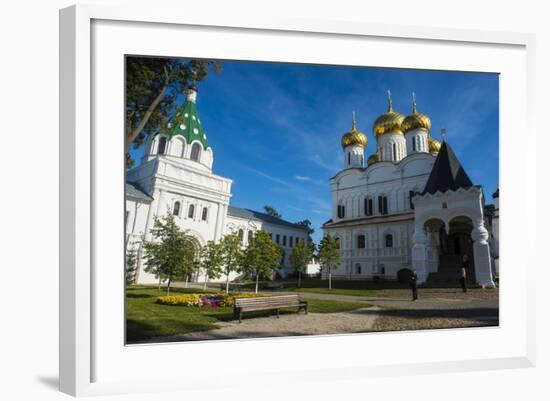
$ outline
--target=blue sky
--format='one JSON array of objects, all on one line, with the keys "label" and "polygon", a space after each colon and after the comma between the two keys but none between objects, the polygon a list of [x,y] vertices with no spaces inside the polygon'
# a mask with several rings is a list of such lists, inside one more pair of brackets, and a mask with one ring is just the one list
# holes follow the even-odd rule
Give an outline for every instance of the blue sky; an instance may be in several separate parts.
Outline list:
[{"label": "blue sky", "polygon": [[331,66],[224,61],[222,73],[210,73],[206,80],[198,84],[197,108],[204,128],[214,152],[214,173],[234,179],[232,205],[262,211],[264,205],[273,205],[289,222],[309,218],[313,223],[316,243],[321,237],[321,224],[330,218],[330,199],[329,179],[343,167],[343,154],[340,144],[341,136],[351,128],[351,112],[355,110],[358,129],[368,135],[369,142],[365,152],[366,157],[373,153],[376,143],[372,133],[372,124],[376,117],[387,110],[387,89],[391,90],[394,109],[408,116],[411,110],[411,92],[415,90],[418,110],[432,119],[432,136],[441,140],[440,129],[446,128],[448,142],[454,150],[473,182],[483,186],[487,203],[492,203],[491,195],[498,187],[498,75],[494,74]]}]

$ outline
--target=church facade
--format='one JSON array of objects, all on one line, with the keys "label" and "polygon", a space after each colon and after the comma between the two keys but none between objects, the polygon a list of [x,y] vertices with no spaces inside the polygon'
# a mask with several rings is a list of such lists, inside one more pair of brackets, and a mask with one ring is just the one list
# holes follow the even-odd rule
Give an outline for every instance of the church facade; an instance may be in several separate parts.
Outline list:
[{"label": "church facade", "polygon": [[[209,143],[198,114],[196,102],[197,92],[194,87],[187,91],[186,101],[177,111],[162,134],[155,135],[147,143],[140,165],[126,173],[126,248],[135,250],[138,256],[136,282],[142,284],[150,284],[158,282],[154,276],[144,271],[142,248],[143,241],[152,241],[150,230],[153,226],[155,216],[162,216],[171,212],[180,228],[192,236],[198,249],[209,241],[217,242],[225,235],[231,233],[238,234],[245,247],[257,231],[264,230],[271,234],[273,241],[282,246],[283,254],[278,272],[283,278],[292,272],[289,255],[292,248],[299,240],[308,240],[308,228],[253,210],[240,208],[230,205],[232,180],[213,173],[214,152]],[[198,271],[189,281],[203,281],[205,277]],[[236,278],[239,274],[231,273],[230,280]]]},{"label": "church facade", "polygon": [[482,188],[473,184],[448,143],[435,140],[430,134],[431,124],[429,117],[417,111],[414,96],[411,115],[404,116],[393,109],[391,97],[388,98],[388,111],[376,119],[373,125],[373,132],[376,142],[376,150],[365,162],[364,151],[368,141],[367,135],[357,130],[353,117],[352,129],[343,135],[341,142],[344,154],[343,168],[330,181],[332,200],[332,216],[323,226],[324,233],[338,239],[340,246],[340,265],[333,273],[333,277],[353,279],[407,280],[414,269],[417,273],[419,283],[430,281],[458,280],[464,255],[469,259],[468,281],[487,287],[494,287],[494,261],[498,256],[498,211],[488,219]]}]

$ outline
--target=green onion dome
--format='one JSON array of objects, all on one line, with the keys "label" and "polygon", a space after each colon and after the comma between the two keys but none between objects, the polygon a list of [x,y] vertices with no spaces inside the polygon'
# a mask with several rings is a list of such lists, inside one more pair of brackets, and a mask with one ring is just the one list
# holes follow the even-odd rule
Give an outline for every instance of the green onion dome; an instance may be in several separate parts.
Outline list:
[{"label": "green onion dome", "polygon": [[192,87],[187,90],[186,100],[184,104],[177,110],[175,114],[160,133],[164,135],[169,139],[177,135],[183,136],[185,139],[187,144],[191,144],[194,140],[200,142],[205,150],[209,147],[206,134],[203,128],[197,111],[196,102],[196,97],[197,93],[196,88]]}]

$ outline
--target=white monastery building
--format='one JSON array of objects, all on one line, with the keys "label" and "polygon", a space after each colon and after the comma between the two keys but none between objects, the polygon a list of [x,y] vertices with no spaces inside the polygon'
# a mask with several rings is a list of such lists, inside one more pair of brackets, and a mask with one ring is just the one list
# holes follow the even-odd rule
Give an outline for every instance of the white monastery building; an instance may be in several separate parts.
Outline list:
[{"label": "white monastery building", "polygon": [[376,279],[407,280],[414,269],[418,275],[418,282],[458,280],[463,257],[468,256],[470,264],[467,274],[468,281],[487,287],[494,287],[494,260],[498,260],[498,191],[493,196],[496,205],[492,209],[485,207],[482,187],[473,184],[448,143],[441,143],[430,136],[431,122],[428,116],[418,113],[413,93],[412,113],[406,117],[393,109],[390,95],[387,112],[376,119],[373,125],[373,133],[377,144],[375,153],[370,156],[365,166],[364,149],[368,141],[365,134],[357,130],[354,116],[351,130],[343,135],[341,142],[344,153],[343,169],[330,179],[332,198],[332,217],[323,226],[324,233],[337,238],[340,244],[341,262],[339,268],[333,271],[333,277],[356,279]]},{"label": "white monastery building", "polygon": [[[126,195],[126,249],[134,249],[141,255],[143,241],[150,241],[154,218],[172,212],[179,227],[193,237],[198,246],[203,246],[210,240],[217,242],[228,233],[238,233],[245,247],[258,229],[271,233],[273,241],[281,245],[283,250],[279,274],[283,277],[292,272],[289,255],[292,248],[298,240],[306,240],[308,236],[307,228],[256,211],[230,206],[232,179],[214,174],[212,170],[214,158],[213,149],[209,144],[198,114],[196,104],[197,92],[195,88],[190,88],[187,93],[186,101],[178,110],[167,126],[166,132],[154,136],[148,141],[143,157],[139,166],[127,172]],[[143,259],[139,256],[136,283],[149,284],[159,282],[154,276],[145,272]],[[190,281],[204,281],[199,272]],[[237,278],[237,273],[233,273],[229,279]]]}]

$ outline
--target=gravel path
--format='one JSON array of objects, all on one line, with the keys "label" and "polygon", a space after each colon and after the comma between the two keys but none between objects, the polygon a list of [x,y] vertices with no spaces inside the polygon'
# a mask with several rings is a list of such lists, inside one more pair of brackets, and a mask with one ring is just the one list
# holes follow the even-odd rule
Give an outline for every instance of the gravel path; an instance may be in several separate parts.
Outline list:
[{"label": "gravel path", "polygon": [[347,312],[325,314],[311,313],[307,315],[300,313],[284,314],[278,319],[274,316],[257,318],[243,319],[242,323],[235,321],[219,323],[220,328],[212,330],[165,337],[158,337],[146,340],[147,343],[207,340],[252,338],[292,336],[351,333],[372,331],[373,325],[376,318],[376,313],[364,314],[368,310],[374,312],[379,308],[371,307]]}]

